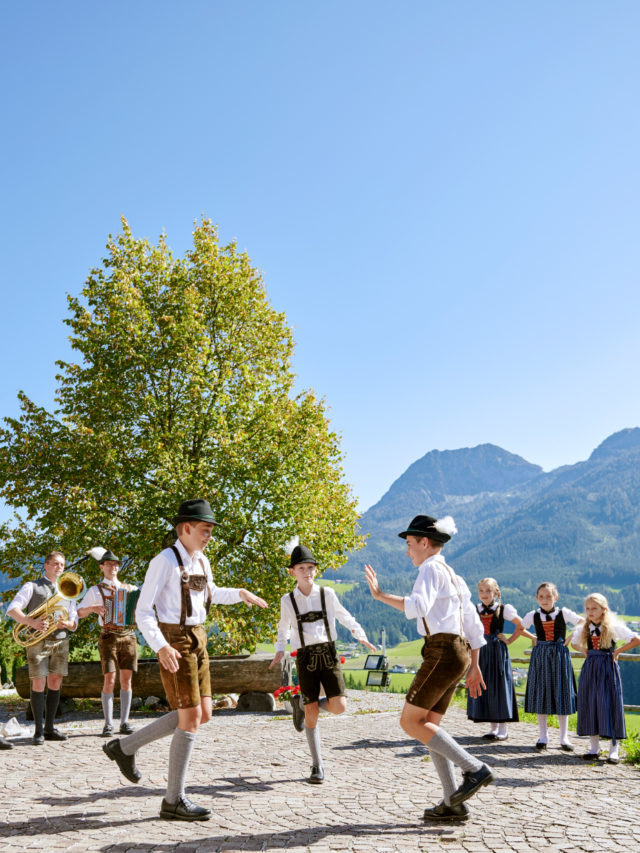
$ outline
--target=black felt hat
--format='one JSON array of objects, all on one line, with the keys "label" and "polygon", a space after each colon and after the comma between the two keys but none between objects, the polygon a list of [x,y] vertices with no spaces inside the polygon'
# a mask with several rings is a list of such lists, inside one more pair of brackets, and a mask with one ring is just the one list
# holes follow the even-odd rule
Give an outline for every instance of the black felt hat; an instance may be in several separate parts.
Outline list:
[{"label": "black felt hat", "polygon": [[407,535],[419,537],[425,537],[433,541],[443,544],[449,541],[452,535],[458,532],[451,516],[446,516],[441,519],[437,519],[426,515],[418,515],[412,519],[408,529],[398,534],[401,538],[406,539]]},{"label": "black felt hat", "polygon": [[287,545],[285,548],[286,552],[290,555],[290,562],[288,568],[292,568],[299,563],[308,562],[317,565],[317,561],[312,552],[305,546],[299,544],[298,536],[295,536]]},{"label": "black felt hat", "polygon": [[183,521],[201,521],[209,523],[216,523],[214,519],[210,505],[206,500],[198,499],[183,501],[180,505],[178,513],[171,521],[174,526]]},{"label": "black felt hat", "polygon": [[99,565],[107,561],[118,562],[116,563],[121,563],[121,560],[110,550],[106,550],[105,552],[99,560]]}]

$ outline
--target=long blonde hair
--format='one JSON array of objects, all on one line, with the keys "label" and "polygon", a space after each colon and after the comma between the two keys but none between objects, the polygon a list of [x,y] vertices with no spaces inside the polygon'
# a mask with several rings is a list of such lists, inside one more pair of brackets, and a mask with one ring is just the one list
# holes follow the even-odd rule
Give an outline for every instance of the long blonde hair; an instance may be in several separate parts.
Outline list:
[{"label": "long blonde hair", "polygon": [[[600,606],[603,610],[603,616],[599,626],[600,628],[600,648],[608,650],[615,641],[615,634],[614,627],[615,619],[614,615],[609,608],[608,602],[605,596],[599,593],[590,593],[585,600],[585,606],[590,601]],[[585,621],[581,636],[581,646],[586,649],[590,632],[590,619],[585,615]]]},{"label": "long blonde hair", "polygon": [[478,581],[478,589],[481,583],[487,586],[491,589],[494,596],[494,601],[501,602],[501,594],[499,586],[497,580],[491,577],[487,577]]}]

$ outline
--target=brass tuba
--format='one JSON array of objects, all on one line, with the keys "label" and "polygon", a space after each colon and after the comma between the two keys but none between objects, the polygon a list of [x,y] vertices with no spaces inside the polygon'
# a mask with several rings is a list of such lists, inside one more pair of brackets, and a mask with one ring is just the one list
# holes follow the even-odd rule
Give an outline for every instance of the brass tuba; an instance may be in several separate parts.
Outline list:
[{"label": "brass tuba", "polygon": [[14,641],[24,647],[29,647],[39,642],[57,630],[58,621],[67,621],[69,616],[68,610],[60,603],[64,601],[78,601],[84,594],[86,590],[85,582],[77,573],[67,570],[60,575],[55,584],[57,592],[46,601],[34,610],[27,614],[31,618],[44,618],[48,620],[48,625],[46,629],[39,631],[30,626],[17,623],[14,627],[12,633]]}]

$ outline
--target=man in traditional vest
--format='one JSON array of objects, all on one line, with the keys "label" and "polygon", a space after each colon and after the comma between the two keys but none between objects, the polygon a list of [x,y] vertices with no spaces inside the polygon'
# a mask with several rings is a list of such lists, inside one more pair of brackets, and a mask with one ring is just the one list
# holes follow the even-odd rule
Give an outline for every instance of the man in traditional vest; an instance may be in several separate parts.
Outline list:
[{"label": "man in traditional vest", "polygon": [[[57,630],[27,649],[31,696],[30,700],[35,726],[33,745],[42,745],[44,740],[53,741],[67,740],[67,736],[54,727],[55,716],[58,708],[62,680],[68,673],[69,642],[67,634],[77,628],[77,615],[75,602],[67,600],[63,603],[69,615],[69,620],[58,622]],[[7,612],[11,618],[38,631],[45,631],[49,621],[43,618],[34,619],[28,615],[57,593],[56,582],[65,569],[65,557],[60,551],[53,551],[45,557],[42,577],[24,584],[9,605]],[[48,689],[45,701],[45,685]]]},{"label": "man in traditional vest", "polygon": [[101,735],[106,737],[113,735],[113,709],[116,674],[119,670],[120,684],[120,720],[119,733],[130,734],[134,731],[129,722],[129,715],[132,699],[131,681],[133,672],[137,671],[137,641],[133,624],[119,626],[114,624],[113,611],[110,623],[105,623],[106,607],[108,600],[113,601],[116,590],[123,589],[132,593],[136,588],[122,583],[117,576],[121,565],[119,558],[108,549],[98,561],[104,576],[104,580],[90,588],[78,606],[78,617],[83,618],[92,613],[97,614],[101,630],[98,646],[104,679],[101,697],[105,722]]}]

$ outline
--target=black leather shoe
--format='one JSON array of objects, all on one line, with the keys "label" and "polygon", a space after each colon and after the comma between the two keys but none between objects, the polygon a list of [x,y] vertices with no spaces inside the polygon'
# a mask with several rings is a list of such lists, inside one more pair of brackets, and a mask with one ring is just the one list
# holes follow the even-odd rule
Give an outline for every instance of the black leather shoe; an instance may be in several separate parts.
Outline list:
[{"label": "black leather shoe", "polygon": [[497,740],[497,735],[494,733],[489,732],[483,735],[482,734],[482,739],[489,741],[492,741]]},{"label": "black leather shoe", "polygon": [[33,736],[32,743],[34,745],[42,745],[44,742],[44,735],[40,734],[38,734]]},{"label": "black leather shoe", "polygon": [[542,751],[543,750],[547,750],[547,743],[542,741],[538,741],[535,746],[536,750]]},{"label": "black leather shoe", "polygon": [[301,695],[296,693],[291,699],[293,723],[296,731],[301,732],[304,730],[305,724],[305,713]]},{"label": "black leather shoe", "polygon": [[560,749],[565,752],[574,752],[575,747],[571,744],[560,744]]},{"label": "black leather shoe", "polygon": [[127,722],[120,724],[119,730],[120,734],[128,735],[133,733],[134,731],[131,725]]},{"label": "black leather shoe", "polygon": [[102,731],[102,737],[109,737],[113,735],[113,726],[108,724],[105,724]]},{"label": "black leather shoe", "polygon": [[586,753],[582,755],[582,759],[586,761],[597,761],[599,758],[599,753]]},{"label": "black leather shoe", "polygon": [[311,769],[311,773],[307,780],[311,784],[322,784],[324,779],[324,771],[322,766],[318,766],[314,765]]},{"label": "black leather shoe", "polygon": [[160,817],[164,819],[171,820],[194,821],[210,819],[212,814],[211,810],[195,804],[183,795],[178,800],[176,804],[169,804],[163,799],[160,812]]},{"label": "black leather shoe", "polygon": [[450,796],[451,807],[459,805],[472,796],[482,787],[487,785],[494,781],[494,776],[490,768],[485,763],[477,771],[467,772],[463,772],[463,781],[456,791]]},{"label": "black leather shoe", "polygon": [[469,811],[466,805],[462,803],[456,806],[446,806],[442,800],[437,806],[429,809],[425,809],[423,817],[425,821],[443,822],[458,821],[466,821],[469,817]]},{"label": "black leather shoe", "polygon": [[13,744],[9,741],[2,737],[0,737],[0,749],[6,750],[11,749],[13,748]]},{"label": "black leather shoe", "polygon": [[122,774],[132,783],[137,784],[141,778],[141,774],[135,763],[135,755],[126,755],[122,750],[119,740],[116,739],[107,743],[103,744],[103,750],[111,760],[116,762]]},{"label": "black leather shoe", "polygon": [[615,765],[620,763],[620,759],[617,757],[613,757],[609,756],[606,760],[606,763]]},{"label": "black leather shoe", "polygon": [[68,736],[57,729],[54,728],[49,731],[45,730],[44,735],[44,739],[47,741],[63,741],[67,740]]}]

